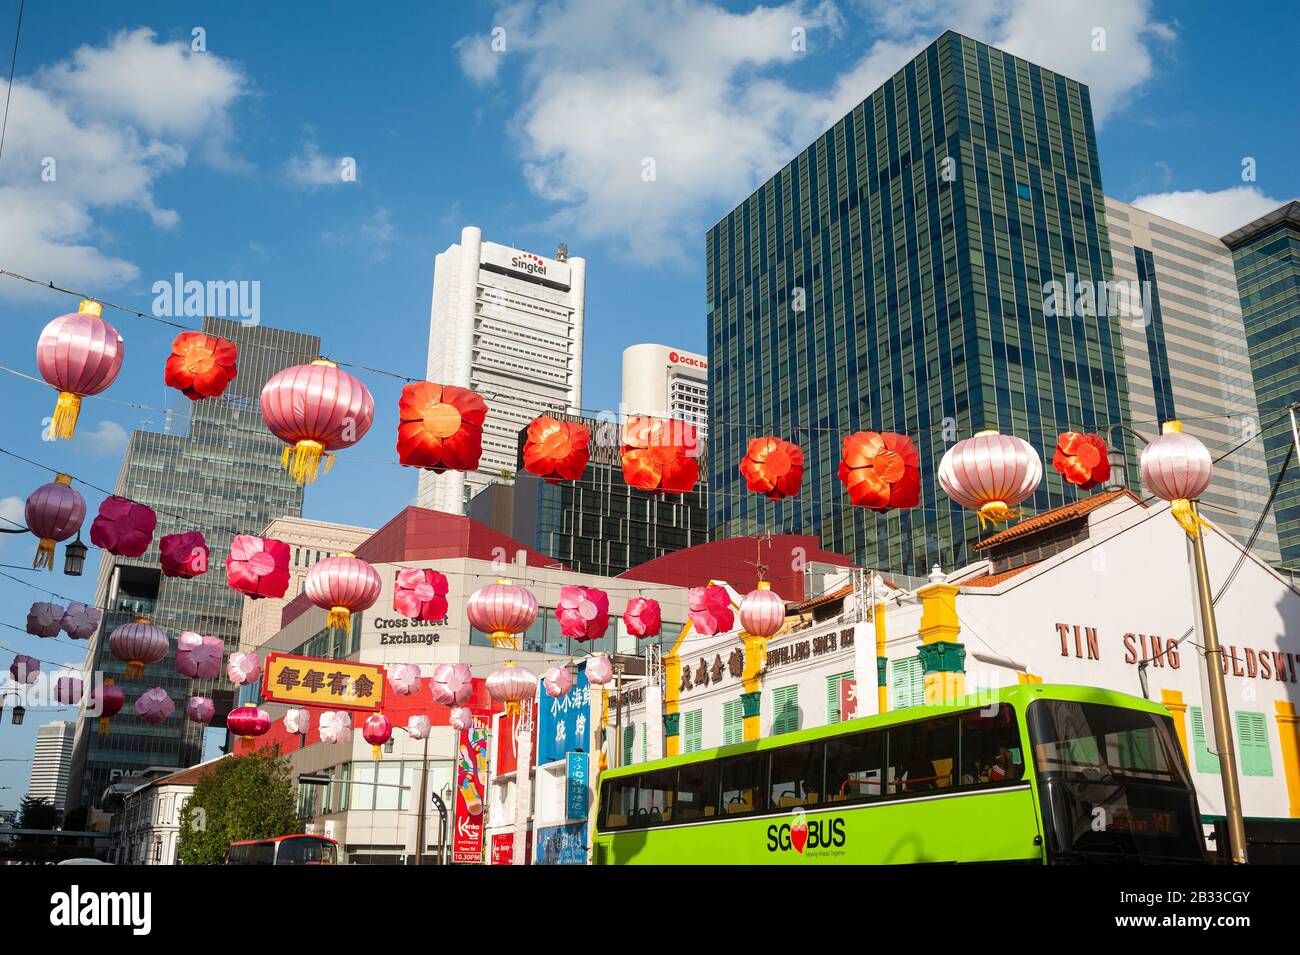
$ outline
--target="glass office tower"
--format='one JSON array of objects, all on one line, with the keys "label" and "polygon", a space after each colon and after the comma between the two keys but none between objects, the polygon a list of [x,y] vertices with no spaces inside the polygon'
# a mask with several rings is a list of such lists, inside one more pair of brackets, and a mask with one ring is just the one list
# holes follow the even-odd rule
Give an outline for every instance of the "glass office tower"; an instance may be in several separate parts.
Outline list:
[{"label": "glass office tower", "polygon": [[[1293,439],[1289,420],[1283,409],[1300,400],[1300,201],[1293,201],[1223,237],[1224,242],[1232,251],[1260,413],[1270,482],[1276,481]],[[1300,462],[1293,456],[1274,506],[1283,567],[1300,571]]]},{"label": "glass office tower", "polygon": [[[218,727],[233,704],[234,688],[226,679],[192,680],[175,671],[175,641],[183,629],[223,638],[228,652],[238,647],[244,596],[226,586],[224,566],[231,538],[237,533],[258,534],[273,518],[302,515],[303,492],[281,466],[282,442],[268,432],[261,418],[259,398],[263,385],[275,372],[319,357],[319,337],[207,317],[203,331],[234,341],[238,347],[238,374],[221,397],[178,406],[190,415],[187,429],[170,415],[164,433],[134,430],[113,491],[150,506],[158,513],[152,546],[137,560],[101,553],[95,603],[107,611],[87,650],[86,669],[112,677],[125,690],[127,705],[112,720],[110,735],[97,736],[96,719],[82,717],[78,724],[69,797],[70,805],[95,805],[105,789],[117,776],[152,766],[184,768],[201,760],[204,728],[185,719],[185,705],[192,694],[214,698]],[[165,660],[148,666],[142,679],[123,684],[124,664],[109,653],[106,641],[114,628],[139,616],[144,615],[167,632],[173,646]],[[210,550],[208,572],[190,580],[162,576],[157,546],[162,535],[200,529]],[[160,726],[148,726],[134,714],[133,705],[140,693],[157,685],[167,690],[178,710]]]},{"label": "glass office tower", "polygon": [[[1110,280],[1111,265],[1095,136],[1086,86],[953,32],[944,34],[708,231],[706,264],[711,408],[709,440],[711,519],[715,537],[780,531],[818,533],[825,545],[875,569],[922,575],[936,562],[949,569],[970,559],[979,531],[975,516],[950,503],[937,484],[938,463],[947,446],[982,429],[993,428],[1029,439],[1045,458],[1045,480],[1024,508],[1031,513],[1074,500],[1081,492],[1065,485],[1049,464],[1057,433],[1127,423],[1126,378],[1116,314],[1097,314],[1095,295],[1074,294]],[[836,475],[843,436],[857,430],[905,431],[919,447],[923,498],[917,508],[884,516],[851,507]],[[805,480],[799,497],[777,503],[747,492],[737,469],[749,439],[766,434],[783,435],[805,449]],[[1116,429],[1113,439],[1128,453],[1130,479],[1135,472],[1130,438]]]}]

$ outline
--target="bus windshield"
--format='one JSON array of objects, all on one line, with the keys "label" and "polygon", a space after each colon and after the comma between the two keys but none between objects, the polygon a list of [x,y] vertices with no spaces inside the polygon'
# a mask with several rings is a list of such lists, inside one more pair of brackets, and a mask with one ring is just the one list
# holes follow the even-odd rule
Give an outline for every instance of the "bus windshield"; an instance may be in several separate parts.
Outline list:
[{"label": "bus windshield", "polygon": [[1040,784],[1049,851],[1067,862],[1071,856],[1090,861],[1108,857],[1117,861],[1203,861],[1203,842],[1194,792],[1171,720],[1166,716],[1120,707],[1060,700],[1037,700],[1028,709],[1028,725],[1034,761]]}]

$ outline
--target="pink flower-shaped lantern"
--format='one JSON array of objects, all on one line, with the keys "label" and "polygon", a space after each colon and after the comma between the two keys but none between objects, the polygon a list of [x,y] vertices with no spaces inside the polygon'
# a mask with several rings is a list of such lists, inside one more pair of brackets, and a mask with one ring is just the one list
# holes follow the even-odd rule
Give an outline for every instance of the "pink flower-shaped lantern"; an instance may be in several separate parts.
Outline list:
[{"label": "pink flower-shaped lantern", "polygon": [[140,557],[149,548],[157,522],[156,513],[148,506],[115,495],[107,498],[101,503],[98,514],[91,525],[90,538],[92,544],[118,556],[133,558]]},{"label": "pink flower-shaped lantern", "polygon": [[446,597],[449,590],[448,581],[444,575],[432,569],[402,568],[397,572],[394,587],[393,610],[410,619],[431,622],[441,621],[447,616],[448,604]]},{"label": "pink flower-shaped lantern", "polygon": [[254,599],[265,597],[279,598],[285,595],[289,582],[289,545],[281,540],[262,538],[250,535],[237,535],[232,539],[226,565],[228,586]]},{"label": "pink flower-shaped lantern", "polygon": [[207,573],[209,561],[209,550],[201,531],[191,531],[179,534],[163,535],[159,543],[160,564],[164,576],[188,579]]},{"label": "pink flower-shaped lantern", "polygon": [[201,635],[192,631],[183,631],[178,638],[175,666],[178,673],[195,679],[212,679],[220,676],[222,659],[224,654],[224,642],[218,637]]},{"label": "pink flower-shaped lantern", "polygon": [[135,712],[145,723],[155,726],[162,724],[177,708],[165,689],[156,687],[143,692],[134,705]]},{"label": "pink flower-shaped lantern", "polygon": [[562,586],[555,613],[563,634],[580,642],[586,642],[603,637],[608,627],[609,598],[607,594],[601,590],[579,586]]}]

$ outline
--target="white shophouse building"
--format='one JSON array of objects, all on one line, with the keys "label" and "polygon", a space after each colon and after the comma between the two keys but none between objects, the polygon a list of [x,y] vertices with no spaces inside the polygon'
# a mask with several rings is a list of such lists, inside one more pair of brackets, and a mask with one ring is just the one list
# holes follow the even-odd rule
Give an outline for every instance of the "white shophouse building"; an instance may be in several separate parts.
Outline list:
[{"label": "white shophouse building", "polygon": [[[924,702],[918,631],[924,602],[947,589],[955,598],[969,692],[1021,682],[1027,673],[1047,683],[1088,685],[1142,696],[1144,671],[1147,697],[1168,706],[1192,770],[1203,818],[1224,814],[1218,759],[1207,749],[1208,694],[1193,621],[1194,586],[1186,537],[1162,502],[1148,507],[1127,491],[1113,489],[1023,521],[987,539],[980,549],[989,557],[948,576],[945,582],[909,592],[885,587],[889,707],[896,709]],[[1300,698],[1300,592],[1226,533],[1212,526],[1206,533],[1207,563],[1218,600],[1216,616],[1227,669],[1227,683],[1246,818],[1281,819],[1300,817],[1300,765],[1296,705]],[[877,709],[874,621],[866,619],[866,586],[849,587],[793,608],[787,631],[770,640],[761,688],[761,736],[840,721],[840,682],[866,673],[856,715],[872,715]],[[651,758],[664,745],[662,709],[678,706],[681,753],[742,741],[740,668],[728,665],[741,646],[736,633],[706,638],[687,637],[678,648],[683,679],[674,687],[633,686],[623,696],[622,763]]]},{"label": "white shophouse building", "polygon": [[223,756],[186,769],[144,782],[125,794],[121,806],[114,815],[108,860],[115,864],[146,865],[177,865],[181,814],[199,781],[216,769],[217,764],[229,756]]},{"label": "white shophouse building", "polygon": [[428,381],[468,388],[482,395],[490,408],[484,425],[480,465],[475,472],[420,473],[418,503],[422,507],[463,515],[468,499],[488,484],[503,480],[516,469],[519,431],[545,410],[576,413],[581,409],[585,284],[585,259],[569,257],[563,247],[554,259],[483,240],[481,229],[469,225],[462,230],[460,241],[436,257],[427,370]]}]

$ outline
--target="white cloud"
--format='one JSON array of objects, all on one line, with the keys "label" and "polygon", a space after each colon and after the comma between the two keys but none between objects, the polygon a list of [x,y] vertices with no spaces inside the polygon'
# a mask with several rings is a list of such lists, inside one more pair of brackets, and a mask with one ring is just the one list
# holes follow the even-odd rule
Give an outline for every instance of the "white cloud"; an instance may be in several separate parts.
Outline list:
[{"label": "white cloud", "polygon": [[328,231],[322,233],[322,240],[339,245],[363,248],[373,260],[378,261],[387,258],[397,235],[389,209],[385,207],[378,207],[372,214],[360,222],[355,228],[344,232]]},{"label": "white cloud", "polygon": [[310,189],[325,186],[336,186],[349,181],[343,177],[343,162],[350,157],[328,157],[321,153],[312,129],[308,128],[300,151],[286,161],[285,168],[289,179],[296,185]]},{"label": "white cloud", "polygon": [[[492,52],[488,30],[461,39],[456,45],[463,72],[478,85],[517,81],[518,93],[505,92],[520,103],[511,123],[520,153],[523,175],[532,192],[559,207],[546,226],[579,239],[609,241],[616,250],[648,262],[695,257],[704,228],[883,83],[943,30],[952,27],[1093,85],[1094,115],[1102,119],[1153,74],[1151,47],[1172,37],[1170,29],[1151,20],[1149,0],[1019,0],[1009,6],[988,1],[920,0],[910,5],[864,0],[858,5],[874,29],[874,38],[850,67],[817,88],[809,88],[808,74],[823,61],[813,60],[848,32],[842,13],[830,2],[798,0],[735,14],[708,0],[557,0],[506,4],[498,8],[492,24],[505,30],[506,52]],[[1107,29],[1107,52],[1094,54],[1091,45],[1095,26]],[[804,30],[806,53],[795,50],[795,30]]]},{"label": "white cloud", "polygon": [[[138,277],[138,267],[111,248],[112,236],[100,232],[95,214],[114,208],[143,212],[157,228],[171,229],[181,221],[178,211],[157,205],[154,188],[160,178],[185,166],[193,150],[228,168],[238,164],[229,156],[229,109],[246,88],[239,68],[213,54],[190,54],[185,43],[159,43],[150,30],[118,33],[103,47],[82,46],[69,61],[41,69],[31,78],[14,82],[0,183],[0,263],[13,270],[91,288],[114,287]],[[19,282],[0,283],[0,297],[32,297],[40,292]]]},{"label": "white cloud", "polygon": [[1269,197],[1254,186],[1240,185],[1216,191],[1194,190],[1147,194],[1138,197],[1131,202],[1133,206],[1219,237],[1227,234],[1284,204],[1286,200]]},{"label": "white cloud", "polygon": [[0,524],[9,529],[26,526],[25,513],[25,500],[16,496],[0,498]]},{"label": "white cloud", "polygon": [[99,422],[98,426],[92,429],[84,427],[78,429],[74,436],[73,442],[84,446],[93,454],[104,456],[115,456],[125,450],[129,437],[127,431],[116,422],[106,419]]}]

